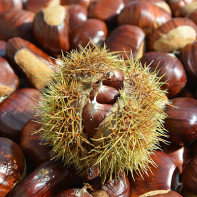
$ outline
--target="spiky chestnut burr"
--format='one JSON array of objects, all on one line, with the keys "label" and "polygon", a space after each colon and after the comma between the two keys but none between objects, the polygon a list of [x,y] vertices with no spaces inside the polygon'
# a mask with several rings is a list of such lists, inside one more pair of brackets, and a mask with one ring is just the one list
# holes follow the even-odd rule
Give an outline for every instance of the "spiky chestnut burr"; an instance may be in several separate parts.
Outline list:
[{"label": "spiky chestnut burr", "polygon": [[[107,52],[106,47],[100,48],[91,43],[84,48],[80,46],[78,51],[74,50],[69,53],[63,58],[59,73],[54,75],[54,79],[42,92],[44,96],[44,101],[40,105],[40,112],[38,115],[41,121],[42,126],[40,130],[42,138],[45,143],[53,146],[51,157],[54,159],[62,158],[65,165],[72,163],[81,174],[93,166],[99,167],[103,184],[107,177],[118,176],[122,170],[141,172],[148,169],[149,164],[153,162],[150,157],[151,153],[158,148],[159,143],[166,134],[163,124],[166,115],[164,111],[165,105],[169,103],[164,91],[160,89],[162,83],[155,73],[149,73],[149,68],[143,66],[132,58],[127,60],[121,59],[117,53]],[[103,92],[98,88],[104,85],[116,89],[115,97],[112,96],[113,103],[105,104],[98,103],[96,96]],[[110,93],[104,93],[103,96],[108,96]],[[89,133],[88,127],[92,128]]]}]

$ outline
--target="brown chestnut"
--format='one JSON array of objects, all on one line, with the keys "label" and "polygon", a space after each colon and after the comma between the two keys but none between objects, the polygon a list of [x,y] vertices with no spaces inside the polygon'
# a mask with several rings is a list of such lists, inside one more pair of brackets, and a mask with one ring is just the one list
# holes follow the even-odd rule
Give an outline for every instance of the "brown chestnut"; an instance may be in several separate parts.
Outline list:
[{"label": "brown chestnut", "polygon": [[185,166],[183,170],[182,178],[184,186],[186,186],[186,188],[188,188],[190,192],[195,193],[193,194],[197,195],[197,186],[196,188],[197,184],[197,156],[194,156]]},{"label": "brown chestnut", "polygon": [[90,193],[85,189],[87,188],[77,189],[79,188],[75,188],[71,189],[68,189],[59,193],[59,194],[54,197],[92,197],[92,195],[90,195]]},{"label": "brown chestnut", "polygon": [[48,7],[57,6],[55,5],[60,5],[60,0],[25,0],[24,5],[24,9],[27,10],[28,10],[35,13],[39,12],[42,9]]},{"label": "brown chestnut", "polygon": [[7,42],[2,40],[0,40],[0,57],[5,57],[6,55],[6,46]]},{"label": "brown chestnut", "polygon": [[28,197],[32,196],[43,197],[52,197],[56,195],[61,191],[65,189],[70,187],[70,183],[72,176],[71,172],[66,168],[61,165],[61,164],[53,162],[45,162],[38,167],[25,178],[24,181],[17,185],[10,197]]},{"label": "brown chestnut", "polygon": [[189,43],[191,43],[196,40],[197,32],[197,28],[194,22],[191,20],[187,18],[173,18],[162,25],[153,31],[149,37],[149,43],[148,41],[149,49],[150,50],[151,50],[163,52],[174,52],[172,51],[178,50],[182,48]]},{"label": "brown chestnut", "polygon": [[23,4],[22,0],[1,0],[0,5],[0,13],[1,13],[8,10],[13,8],[18,9],[22,9],[23,5]]},{"label": "brown chestnut", "polygon": [[110,35],[107,39],[106,43],[107,47],[110,51],[116,51],[124,57],[124,59],[128,59],[130,56],[132,51],[132,53],[133,57],[138,59],[139,58],[143,55],[145,48],[145,35],[144,31],[140,28],[136,26],[132,25],[121,25],[113,30]]},{"label": "brown chestnut", "polygon": [[172,144],[173,143],[165,145],[162,144],[162,150],[172,158],[178,168],[179,172],[179,174],[182,174],[182,171],[185,165],[189,160],[190,159],[190,155],[189,148],[186,146],[180,146],[182,147]]},{"label": "brown chestnut", "polygon": [[88,20],[80,24],[74,28],[73,26],[71,33],[70,31],[70,45],[71,49],[76,49],[80,44],[83,48],[84,47],[90,42],[90,38],[96,45],[102,45],[105,40],[106,40],[107,36],[107,25],[102,21],[98,19],[88,19]]},{"label": "brown chestnut", "polygon": [[50,153],[51,149],[49,146],[41,144],[45,142],[41,141],[41,137],[39,133],[34,133],[39,130],[41,126],[42,125],[38,123],[36,119],[32,119],[30,120],[29,120],[23,129],[21,135],[20,141],[20,145],[25,155],[26,161],[34,168],[45,162],[50,160]]},{"label": "brown chestnut", "polygon": [[168,116],[165,120],[165,127],[169,132],[169,140],[175,144],[181,146],[188,144],[197,139],[197,101],[196,99],[179,97],[171,100],[171,105],[167,105],[165,112],[166,112]]},{"label": "brown chestnut", "polygon": [[165,83],[162,85],[162,89],[167,89],[167,96],[170,98],[174,97],[185,87],[187,80],[187,78],[185,70],[181,62],[172,54],[165,53],[161,52],[146,52],[140,60],[142,64],[150,65],[150,69],[152,72],[157,71],[158,71],[158,77],[162,77],[161,81]]},{"label": "brown chestnut", "polygon": [[197,66],[196,68],[197,60],[197,41],[194,42],[189,44],[188,44],[184,47],[181,49],[180,58],[187,72],[187,73],[192,80],[193,83],[193,81],[197,82]]},{"label": "brown chestnut", "polygon": [[90,3],[90,0],[61,0],[61,5],[66,5],[79,4],[85,7],[88,7]]},{"label": "brown chestnut", "polygon": [[13,70],[10,65],[7,61],[7,60],[2,57],[0,57],[0,66],[1,70],[0,75],[0,97],[5,97],[9,95],[14,92],[17,88],[19,84],[19,79]]},{"label": "brown chestnut", "polygon": [[171,19],[171,14],[168,13],[168,12],[161,8],[155,5],[145,1],[134,1],[127,4],[120,13],[118,17],[118,22],[120,25],[125,24],[135,25],[138,26],[143,29],[146,34],[150,34],[152,31],[154,29],[165,23],[169,20]]},{"label": "brown chestnut", "polygon": [[0,27],[1,25],[0,32],[0,39],[3,40],[7,41],[9,39],[17,36],[28,40],[32,40],[33,39],[32,30],[32,24],[34,17],[34,13],[32,13],[32,12],[20,9],[9,9],[1,14],[0,19]]},{"label": "brown chestnut", "polygon": [[20,148],[16,143],[11,140],[7,138],[0,137],[0,193],[1,197],[3,197],[19,182],[23,179],[24,179],[26,172],[26,168],[25,159],[23,153]]},{"label": "brown chestnut", "polygon": [[55,69],[54,66],[55,64],[53,60],[45,53],[33,44],[23,39],[18,37],[14,37],[7,42],[6,51],[8,57],[19,69],[25,76],[34,88],[41,89],[46,86],[48,82],[51,78],[53,74]]},{"label": "brown chestnut", "polygon": [[69,46],[68,29],[69,17],[68,10],[63,6],[55,6],[51,7],[48,7],[43,9],[35,15],[35,17],[33,23],[33,32],[35,39],[41,46],[52,54],[55,55],[60,55],[62,51],[67,51],[69,50]]},{"label": "brown chestnut", "polygon": [[71,32],[73,28],[87,20],[87,14],[88,16],[87,9],[85,7],[79,4],[74,4],[67,6],[67,7],[69,14],[69,33]]},{"label": "brown chestnut", "polygon": [[1,136],[7,137],[14,140],[18,141],[22,130],[25,125],[34,115],[36,109],[35,108],[37,105],[37,101],[38,103],[41,98],[41,94],[37,89],[29,88],[23,88],[16,91],[10,96],[2,103],[0,105],[0,132]]},{"label": "brown chestnut", "polygon": [[197,1],[195,0],[167,0],[167,2],[171,9],[173,16],[178,17],[182,16],[181,15],[180,11],[182,7],[183,7],[188,4],[189,4],[194,1]]},{"label": "brown chestnut", "polygon": [[117,1],[111,0],[101,0],[92,2],[91,3],[88,9],[88,16],[91,18],[96,18],[104,21],[109,24],[115,23],[118,15],[119,15],[120,11],[124,8],[124,1],[122,0],[115,0]]},{"label": "brown chestnut", "polygon": [[191,13],[189,14],[188,18],[191,19],[197,26],[197,9],[196,9]]},{"label": "brown chestnut", "polygon": [[107,25],[102,21],[98,19],[88,19],[88,20],[80,24],[74,28],[72,30],[70,33],[70,45],[71,49],[75,49],[80,45],[84,47],[90,42],[90,38],[96,45],[102,45],[105,40],[106,40],[107,36]]},{"label": "brown chestnut", "polygon": [[151,159],[154,161],[155,165],[150,165],[148,170],[147,173],[137,174],[134,173],[133,176],[135,176],[130,178],[131,189],[131,193],[130,197],[137,197],[144,194],[144,196],[150,196],[153,194],[159,194],[166,193],[174,187],[175,187],[175,180],[177,173],[176,166],[173,160],[165,153],[161,151],[156,151],[151,155]]},{"label": "brown chestnut", "polygon": [[197,1],[192,1],[192,2],[187,4],[182,7],[181,6],[180,12],[181,16],[186,17],[188,17],[196,8],[197,10]]}]

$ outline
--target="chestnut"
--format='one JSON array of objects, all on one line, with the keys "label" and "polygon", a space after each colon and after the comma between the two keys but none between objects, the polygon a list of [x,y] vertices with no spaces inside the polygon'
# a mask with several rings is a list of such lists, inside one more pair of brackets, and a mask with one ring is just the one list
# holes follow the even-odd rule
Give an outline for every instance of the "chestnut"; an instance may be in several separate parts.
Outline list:
[{"label": "chestnut", "polygon": [[149,166],[149,167],[148,171],[141,174],[133,173],[133,177],[132,175],[130,179],[131,189],[131,193],[130,197],[137,197],[144,194],[144,196],[151,196],[151,194],[159,194],[166,193],[170,190],[172,189],[173,190],[176,184],[175,181],[178,172],[175,164],[171,157],[169,156],[165,153],[161,151],[155,151],[151,156],[152,161],[153,160],[154,164]]},{"label": "chestnut", "polygon": [[39,12],[42,9],[48,7],[57,6],[55,5],[60,5],[60,0],[26,0],[24,3],[24,9],[27,10],[28,10],[35,13]]},{"label": "chestnut", "polygon": [[156,29],[155,28],[149,37],[148,44],[149,50],[159,51],[162,52],[172,52],[176,50],[178,50],[182,48],[189,43],[191,43],[196,40],[197,32],[197,28],[194,22],[191,20],[187,18],[173,18],[162,25]]},{"label": "chestnut", "polygon": [[87,20],[87,16],[88,14],[87,9],[83,6],[79,4],[74,4],[67,6],[67,7],[69,14],[69,33],[71,32],[73,28],[74,28],[78,25],[86,21]]},{"label": "chestnut", "polygon": [[127,4],[134,1],[145,1],[153,4],[165,10],[169,13],[171,14],[171,10],[169,6],[165,0],[124,0],[125,4]]},{"label": "chestnut", "polygon": [[10,65],[7,61],[7,60],[2,57],[0,57],[0,65],[1,70],[0,75],[0,97],[5,97],[9,95],[14,92],[17,88],[19,84],[19,79],[18,77],[13,70]]},{"label": "chestnut", "polygon": [[172,54],[170,54],[162,52],[148,52],[144,54],[140,60],[142,64],[150,65],[150,70],[153,72],[158,72],[158,77],[161,77],[161,81],[164,82],[162,89],[167,90],[167,96],[170,98],[174,97],[185,87],[187,80],[187,78],[185,70],[181,62]]},{"label": "chestnut", "polygon": [[7,56],[17,67],[25,76],[32,85],[34,87],[38,89],[43,89],[41,88],[45,87],[55,71],[55,66],[54,68],[55,63],[49,56],[33,44],[23,39],[18,37],[14,37],[7,42],[6,50]]},{"label": "chestnut", "polygon": [[23,5],[23,4],[22,0],[1,0],[0,13],[1,13],[8,10],[13,8],[18,9],[22,9]]},{"label": "chestnut", "polygon": [[38,133],[34,133],[37,131],[41,128],[41,124],[38,123],[36,119],[30,119],[24,127],[22,131],[20,141],[20,145],[25,155],[26,160],[28,164],[32,166],[34,168],[45,162],[50,160],[50,152],[51,148],[49,146],[41,144],[44,143],[41,139],[41,135]]},{"label": "chestnut", "polygon": [[190,192],[195,193],[193,194],[197,195],[197,186],[196,188],[197,182],[197,156],[195,156],[189,161],[188,162],[185,166],[183,170],[182,178],[184,186],[186,186],[186,188],[188,188]]},{"label": "chestnut", "polygon": [[155,5],[145,1],[134,1],[127,4],[120,13],[118,17],[118,21],[119,25],[126,24],[135,25],[143,29],[146,34],[150,34],[152,31],[154,29],[165,23],[169,20],[171,19],[171,15],[168,12],[161,8]]},{"label": "chestnut", "polygon": [[172,158],[178,168],[179,172],[179,174],[182,174],[182,171],[186,163],[189,161],[190,157],[190,152],[188,147],[186,146],[180,146],[182,147],[173,144],[171,143],[172,144],[167,144],[163,145],[162,143],[162,150]]},{"label": "chestnut", "polygon": [[180,17],[181,15],[180,11],[182,7],[183,7],[188,4],[189,4],[194,1],[196,0],[177,0],[179,1],[173,0],[166,0],[171,9],[172,13],[174,17]]},{"label": "chestnut", "polygon": [[192,155],[197,155],[197,139],[192,145],[191,149]]},{"label": "chestnut", "polygon": [[197,69],[196,65],[197,61],[196,54],[197,56],[197,41],[192,42],[194,43],[190,43],[186,45],[186,46],[181,49],[180,58],[180,59],[182,62],[186,70],[189,77],[191,78],[192,82],[193,82],[197,83]]},{"label": "chestnut", "polygon": [[181,16],[186,17],[188,17],[196,8],[197,10],[197,1],[192,1],[192,2],[187,4],[182,7],[181,6],[180,12]]},{"label": "chestnut", "polygon": [[33,23],[33,32],[35,39],[44,49],[48,51],[53,55],[60,55],[62,51],[68,51],[69,49],[68,27],[69,19],[68,10],[63,6],[58,6],[48,7],[43,9],[36,14]]},{"label": "chestnut", "polygon": [[112,105],[108,104],[101,104],[94,100],[87,102],[87,103],[84,107],[82,114],[83,123],[84,127],[85,133],[87,133],[89,137],[93,137],[96,134],[98,126],[99,126],[102,121],[106,118],[107,114],[111,111],[112,107]]},{"label": "chestnut", "polygon": [[184,144],[189,144],[197,139],[197,100],[192,98],[184,98],[179,97],[171,100],[171,105],[167,105],[165,112],[167,113],[167,117],[165,120],[165,125],[164,123],[165,128],[169,131],[169,140],[175,144],[181,146],[186,145]]},{"label": "chestnut", "polygon": [[188,18],[191,19],[197,26],[197,9],[194,10],[194,11],[189,14]]},{"label": "chestnut", "polygon": [[17,36],[23,38],[27,40],[31,40],[33,39],[32,28],[32,24],[34,17],[34,13],[32,13],[32,12],[20,9],[9,9],[1,14],[0,21],[0,27],[1,25],[0,32],[0,39],[3,40],[7,41],[9,39]]},{"label": "chestnut", "polygon": [[169,191],[169,192],[162,194],[151,195],[147,197],[153,197],[151,196],[156,197],[181,197],[183,196],[178,193],[174,191]]},{"label": "chestnut", "polygon": [[25,178],[24,181],[17,185],[14,190],[10,197],[22,197],[20,196],[26,197],[33,196],[52,197],[56,195],[61,191],[65,189],[70,187],[70,183],[72,176],[71,172],[60,164],[56,162],[49,162],[49,161],[42,164],[38,167]]},{"label": "chestnut", "polygon": [[123,197],[129,197],[130,195],[130,183],[128,178],[127,176],[124,172],[122,173],[121,173],[119,177],[115,179],[114,177],[112,180],[108,180],[102,187],[102,188],[109,196],[110,197],[122,196]]},{"label": "chestnut", "polygon": [[1,136],[7,137],[15,141],[19,141],[20,134],[22,130],[25,125],[34,115],[36,109],[35,108],[37,105],[37,101],[38,103],[41,98],[41,94],[37,89],[29,88],[22,88],[17,90],[5,100],[4,101],[4,102],[0,104],[0,132]]},{"label": "chestnut", "polygon": [[87,188],[77,189],[79,188],[75,188],[71,189],[68,189],[59,193],[59,194],[54,197],[92,197],[92,195],[90,195],[90,193],[85,189]]},{"label": "chestnut", "polygon": [[132,50],[132,53],[133,57],[138,59],[139,58],[143,55],[145,48],[145,35],[144,31],[140,28],[136,26],[132,25],[121,25],[113,30],[107,39],[106,43],[107,47],[110,51],[116,51],[123,56],[124,59],[128,59],[130,57],[131,53]]},{"label": "chestnut", "polygon": [[25,159],[23,153],[20,148],[16,143],[11,140],[7,138],[0,137],[0,191],[1,197],[3,197],[16,185],[21,181],[24,179],[26,172],[26,168]]},{"label": "chestnut", "polygon": [[84,47],[90,42],[90,38],[94,44],[98,45],[102,45],[105,40],[106,40],[107,36],[107,25],[102,21],[98,19],[88,19],[88,20],[80,24],[74,28],[73,26],[71,33],[70,31],[70,38],[69,36],[70,44],[70,49],[76,49],[80,44],[83,48]]},{"label": "chestnut", "polygon": [[79,4],[85,7],[88,7],[90,3],[91,0],[61,0],[61,5],[66,5]]},{"label": "chestnut", "polygon": [[111,0],[98,0],[100,1],[95,1],[90,3],[90,5],[88,9],[88,16],[91,18],[96,18],[104,21],[108,24],[112,24],[111,25],[116,22],[117,17],[121,11],[124,7],[124,1],[122,0],[115,0],[117,1]]},{"label": "chestnut", "polygon": [[6,55],[6,46],[7,42],[3,40],[0,40],[0,57],[5,57]]}]

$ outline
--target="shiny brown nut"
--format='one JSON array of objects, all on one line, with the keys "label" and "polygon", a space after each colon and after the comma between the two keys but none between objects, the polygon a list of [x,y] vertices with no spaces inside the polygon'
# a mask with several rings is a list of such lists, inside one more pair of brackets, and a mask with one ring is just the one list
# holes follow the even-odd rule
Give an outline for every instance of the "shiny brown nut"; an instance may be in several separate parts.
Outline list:
[{"label": "shiny brown nut", "polygon": [[49,161],[42,164],[38,167],[25,178],[23,182],[17,185],[10,197],[28,197],[32,196],[43,197],[53,197],[63,190],[70,187],[70,182],[72,178],[72,176],[71,172],[60,164],[59,163],[51,162],[50,163]]},{"label": "shiny brown nut", "polygon": [[155,166],[149,166],[150,168],[147,173],[148,174],[142,173],[142,177],[140,174],[134,174],[134,178],[130,178],[131,189],[131,193],[130,197],[149,196],[158,194],[162,194],[166,193],[174,187],[175,187],[175,179],[177,175],[176,165],[175,164],[171,157],[169,156],[165,153],[161,151],[156,151],[152,154],[151,159],[155,162]]},{"label": "shiny brown nut", "polygon": [[[153,197],[151,196],[156,197],[184,197],[178,193],[174,191],[169,191],[169,192],[162,194],[152,195],[147,197]],[[141,196],[143,197],[143,195]]]},{"label": "shiny brown nut", "polygon": [[99,86],[98,84],[93,84],[93,89],[90,93],[90,97],[89,95],[91,101],[93,101],[95,98],[96,102],[97,102],[101,104],[116,104],[114,103],[118,100],[117,99],[120,95],[119,91],[115,88],[108,86],[103,85]]},{"label": "shiny brown nut", "polygon": [[184,97],[191,98],[195,98],[194,95],[192,91],[186,88],[183,88],[181,91],[176,97]]},{"label": "shiny brown nut", "polygon": [[28,10],[35,13],[39,12],[42,9],[48,7],[57,6],[55,5],[60,5],[60,0],[26,0],[24,3],[24,9],[27,10]]},{"label": "shiny brown nut", "polygon": [[21,135],[20,141],[20,145],[25,155],[26,160],[28,164],[32,166],[34,168],[45,162],[50,160],[50,154],[51,148],[48,146],[40,144],[45,142],[41,141],[41,137],[39,133],[34,133],[39,130],[41,126],[40,124],[36,122],[36,119],[32,119],[30,120],[29,120],[23,129]]},{"label": "shiny brown nut", "polygon": [[74,188],[72,189],[68,189],[59,193],[59,194],[54,197],[92,197],[92,195],[90,195],[90,194],[85,188],[83,189]]},{"label": "shiny brown nut", "polygon": [[169,13],[171,14],[171,10],[169,6],[166,2],[165,0],[124,0],[125,4],[127,4],[134,1],[145,1],[153,4],[165,10]]},{"label": "shiny brown nut", "polygon": [[37,102],[41,99],[41,94],[37,89],[29,88],[23,88],[16,91],[10,96],[2,103],[0,105],[0,132],[1,136],[7,137],[15,141],[18,141],[23,128],[28,121],[33,117],[36,109],[34,108],[37,106]]},{"label": "shiny brown nut", "polygon": [[181,16],[180,9],[184,6],[191,3],[192,2],[197,0],[167,0],[167,2],[171,9],[173,16],[178,17],[180,17]]},{"label": "shiny brown nut", "polygon": [[111,24],[116,22],[117,17],[122,9],[124,8],[124,1],[122,0],[115,0],[117,1],[111,0],[101,0],[92,2],[91,3],[88,9],[88,16],[91,18],[96,18],[104,21]]},{"label": "shiny brown nut", "polygon": [[6,46],[7,42],[2,40],[0,40],[0,57],[5,57],[6,55]]},{"label": "shiny brown nut", "polygon": [[75,27],[70,33],[70,45],[71,49],[75,49],[80,45],[84,47],[90,42],[90,38],[96,45],[102,45],[105,40],[106,40],[107,36],[107,28],[106,24],[102,21],[98,19],[88,19],[88,20]]},{"label": "shiny brown nut", "polygon": [[9,95],[14,92],[17,88],[19,84],[19,79],[18,77],[13,70],[10,65],[7,61],[7,60],[2,57],[0,57],[0,69],[1,67],[0,76],[0,97],[5,97]]},{"label": "shiny brown nut", "polygon": [[0,137],[0,193],[1,197],[3,197],[19,182],[25,177],[26,169],[25,159],[23,153],[20,148],[16,143],[11,140],[7,138]]},{"label": "shiny brown nut", "polygon": [[129,197],[130,195],[130,183],[126,174],[125,173],[121,173],[119,178],[113,179],[106,182],[102,187],[102,188],[109,196],[110,197],[120,197],[118,196],[125,197]]},{"label": "shiny brown nut", "polygon": [[151,50],[163,52],[172,52],[176,50],[178,50],[182,48],[189,43],[191,43],[196,40],[197,32],[197,28],[193,21],[187,18],[174,18],[169,21],[168,21],[153,31],[149,37],[149,41],[148,46],[149,44],[149,50]]},{"label": "shiny brown nut", "polygon": [[0,17],[0,27],[1,25],[0,32],[0,39],[3,40],[7,41],[9,39],[16,36],[29,40],[31,40],[33,36],[32,33],[32,24],[34,17],[34,13],[32,13],[32,12],[20,9],[10,9],[10,10],[3,12]]},{"label": "shiny brown nut", "polygon": [[117,51],[125,58],[123,59],[128,59],[130,56],[132,50],[132,54],[134,58],[140,58],[143,54],[145,50],[145,35],[144,31],[140,28],[136,26],[130,25],[121,25],[113,30],[110,35],[107,39],[106,43],[107,47],[110,51]]},{"label": "shiny brown nut", "polygon": [[61,0],[61,5],[66,5],[79,4],[85,7],[88,7],[90,3],[90,0]]},{"label": "shiny brown nut", "polygon": [[197,182],[197,156],[194,156],[185,166],[183,170],[182,178],[184,186],[189,189],[189,191],[195,194],[196,196],[197,194],[197,186],[196,188]]},{"label": "shiny brown nut", "polygon": [[172,143],[170,144],[164,145],[162,146],[162,150],[172,158],[178,168],[179,172],[179,174],[182,174],[182,171],[186,163],[189,161],[190,157],[190,151],[188,147],[184,146],[181,147],[173,144]]},{"label": "shiny brown nut", "polygon": [[197,10],[197,1],[192,1],[191,3],[187,4],[182,7],[181,6],[180,12],[181,16],[186,17],[188,17],[196,8]]},{"label": "shiny brown nut", "polygon": [[48,7],[43,9],[35,15],[35,17],[33,23],[33,32],[35,39],[41,46],[52,54],[55,55],[60,55],[63,51],[67,51],[69,50],[69,46],[68,29],[69,17],[68,10],[63,6],[55,6],[51,7]]},{"label": "shiny brown nut", "polygon": [[187,73],[191,79],[193,81],[197,82],[197,70],[196,66],[197,60],[196,55],[197,57],[197,43],[195,40],[195,42],[188,44],[184,47],[181,50],[180,58],[187,72]]},{"label": "shiny brown nut", "polygon": [[192,144],[191,151],[191,152],[193,156],[197,155],[197,140]]},{"label": "shiny brown nut", "polygon": [[96,132],[98,127],[102,121],[106,118],[107,114],[109,113],[113,106],[114,105],[106,104],[100,104],[94,100],[87,102],[83,109],[82,116],[85,133],[87,133],[89,137],[93,137],[94,136]]},{"label": "shiny brown nut", "polygon": [[191,19],[197,26],[197,9],[196,9],[191,13],[189,14],[188,18]]},{"label": "shiny brown nut", "polygon": [[23,5],[23,4],[22,0],[1,0],[0,5],[0,13],[4,12],[5,11],[13,8],[18,9],[22,9]]},{"label": "shiny brown nut", "polygon": [[197,101],[196,99],[188,98],[184,98],[178,97],[180,98],[175,98],[171,100],[171,102],[172,106],[168,105],[165,110],[168,116],[165,120],[165,127],[169,132],[169,140],[175,144],[181,146],[182,146],[196,140],[197,138]]},{"label": "shiny brown nut", "polygon": [[79,4],[74,4],[67,6],[67,7],[69,14],[69,33],[71,32],[73,28],[74,28],[78,25],[79,25],[85,21],[87,20],[87,14],[88,16],[87,8],[86,8],[83,6]]},{"label": "shiny brown nut", "polygon": [[54,66],[55,64],[53,60],[45,53],[33,44],[21,38],[17,37],[10,39],[7,43],[6,50],[7,56],[19,69],[25,76],[34,88],[41,89],[46,86],[48,82],[51,78],[54,72],[55,67]]},{"label": "shiny brown nut", "polygon": [[168,12],[161,8],[155,5],[148,2],[142,1],[134,1],[127,4],[120,13],[118,17],[118,21],[119,25],[126,24],[134,25],[138,26],[143,29],[146,34],[150,34],[153,30],[154,29],[165,23],[169,20],[171,19],[171,15]]},{"label": "shiny brown nut", "polygon": [[152,72],[157,71],[158,71],[158,76],[161,77],[161,81],[164,82],[162,89],[167,89],[167,96],[170,98],[174,97],[185,87],[187,80],[187,78],[185,70],[181,62],[174,55],[166,53],[160,52],[148,52],[144,54],[140,60],[143,64],[150,65],[150,69]]}]

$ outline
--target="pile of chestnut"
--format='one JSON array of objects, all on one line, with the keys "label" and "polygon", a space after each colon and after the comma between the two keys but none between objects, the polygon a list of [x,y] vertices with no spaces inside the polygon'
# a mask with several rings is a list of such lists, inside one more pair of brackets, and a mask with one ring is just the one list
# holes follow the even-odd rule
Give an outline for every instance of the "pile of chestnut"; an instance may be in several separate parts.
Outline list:
[{"label": "pile of chestnut", "polygon": [[[167,197],[193,197],[197,196],[197,75],[197,0],[55,0],[0,0],[0,7],[0,197],[9,196],[16,197],[45,196],[49,197],[78,196],[113,197],[117,196],[132,197],[144,196]],[[164,123],[165,128],[168,132],[169,137],[166,144],[161,143],[161,150],[156,150],[152,156],[155,166],[151,166],[147,174],[136,174],[132,175],[123,172],[119,178],[108,181],[102,186],[98,169],[92,168],[82,176],[78,175],[72,166],[63,166],[61,161],[50,161],[50,155],[51,147],[40,144],[40,134],[31,134],[42,126],[34,120],[34,116],[38,99],[42,101],[41,89],[47,85],[47,78],[57,71],[57,62],[61,57],[62,53],[78,48],[78,45],[86,46],[90,39],[97,45],[103,46],[105,44],[110,51],[119,51],[123,58],[128,58],[131,54],[143,63],[150,66],[151,71],[157,70],[159,76],[163,82],[162,89],[168,90],[167,96],[171,101],[171,105],[166,107],[167,118]]]}]

